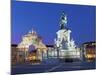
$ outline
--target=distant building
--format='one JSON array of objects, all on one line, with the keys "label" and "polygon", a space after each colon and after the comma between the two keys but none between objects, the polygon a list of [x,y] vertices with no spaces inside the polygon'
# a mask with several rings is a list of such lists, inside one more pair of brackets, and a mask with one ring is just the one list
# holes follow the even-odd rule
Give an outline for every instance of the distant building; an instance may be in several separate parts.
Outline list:
[{"label": "distant building", "polygon": [[17,62],[17,47],[16,49],[17,45],[16,44],[12,44],[14,45],[11,45],[11,63],[14,64]]},{"label": "distant building", "polygon": [[57,52],[54,47],[54,45],[46,45],[47,49],[48,49],[47,52],[43,54],[43,58],[45,59],[52,58],[57,58]]},{"label": "distant building", "polygon": [[25,52],[18,50],[17,45],[18,44],[12,44],[11,47],[11,61],[12,65],[15,64],[21,64],[25,63]]},{"label": "distant building", "polygon": [[83,43],[81,48],[83,51],[83,56],[84,60],[89,61],[95,61],[96,57],[96,43],[94,42],[86,42],[84,43]]}]

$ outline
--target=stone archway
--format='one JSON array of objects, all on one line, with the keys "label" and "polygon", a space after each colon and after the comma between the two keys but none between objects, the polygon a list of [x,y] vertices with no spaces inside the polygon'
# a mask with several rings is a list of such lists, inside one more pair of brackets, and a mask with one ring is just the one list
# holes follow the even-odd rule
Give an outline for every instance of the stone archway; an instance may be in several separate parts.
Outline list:
[{"label": "stone archway", "polygon": [[32,31],[22,37],[22,39],[21,43],[19,43],[17,48],[19,48],[17,49],[25,54],[24,60],[25,59],[26,60],[29,53],[29,51],[33,49],[34,50],[36,50],[36,54],[37,58],[38,59],[42,61],[42,57],[41,59],[42,56],[41,52],[42,53],[47,51],[47,46],[46,48],[45,43],[44,45],[41,39],[40,39],[36,33],[37,32]]},{"label": "stone archway", "polygon": [[28,46],[30,47],[28,48],[29,50],[28,51],[30,52],[35,50],[35,46],[33,44]]}]

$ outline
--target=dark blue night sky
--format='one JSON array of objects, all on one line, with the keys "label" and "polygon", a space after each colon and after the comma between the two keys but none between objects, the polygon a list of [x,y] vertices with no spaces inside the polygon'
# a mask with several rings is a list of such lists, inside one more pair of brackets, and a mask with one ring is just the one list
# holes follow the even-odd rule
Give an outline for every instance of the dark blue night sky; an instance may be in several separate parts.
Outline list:
[{"label": "dark blue night sky", "polygon": [[28,31],[34,29],[37,33],[38,35],[42,37],[44,43],[47,44],[52,44],[54,43],[54,39],[56,36],[56,32],[60,29],[59,24],[61,13],[64,10],[68,17],[68,23],[67,28],[71,29],[72,33],[71,32],[71,37],[76,41],[74,42],[78,45],[81,44],[85,42],[91,41],[95,41],[96,37],[96,32],[95,13],[96,7],[94,6],[89,6],[77,5],[61,4],[42,3],[36,2],[30,2],[12,1],[12,7],[11,5],[12,10],[11,15],[12,20],[11,43],[13,44],[17,44],[21,42],[22,38],[22,36],[28,33]]}]

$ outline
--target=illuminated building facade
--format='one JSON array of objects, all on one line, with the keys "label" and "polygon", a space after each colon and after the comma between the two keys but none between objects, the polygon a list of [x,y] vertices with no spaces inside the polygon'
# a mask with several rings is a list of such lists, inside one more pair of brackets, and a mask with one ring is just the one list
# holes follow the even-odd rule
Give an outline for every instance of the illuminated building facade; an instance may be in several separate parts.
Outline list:
[{"label": "illuminated building facade", "polygon": [[[45,45],[45,43],[44,45],[41,39],[37,34],[36,32],[32,30],[33,31],[29,31],[29,33],[23,36],[22,39],[21,43],[19,43],[17,47],[19,51],[25,52],[24,53],[25,58],[24,56],[25,61],[29,61],[33,60],[33,61],[37,60],[38,62],[38,60],[42,61],[42,54],[46,52],[47,48]],[[33,52],[32,53],[32,51],[33,51]]]},{"label": "illuminated building facade", "polygon": [[24,60],[25,56],[25,53],[23,51],[19,51],[16,44],[12,44],[11,47],[11,61],[12,65],[17,64],[21,64],[25,63],[25,58]]},{"label": "illuminated building facade", "polygon": [[16,47],[18,46],[16,44],[12,44],[14,45],[11,45],[11,63],[14,64],[17,62],[17,51],[18,51]]},{"label": "illuminated building facade", "polygon": [[82,47],[84,60],[89,61],[95,61],[96,57],[96,43],[94,42],[86,42],[82,44]]}]

